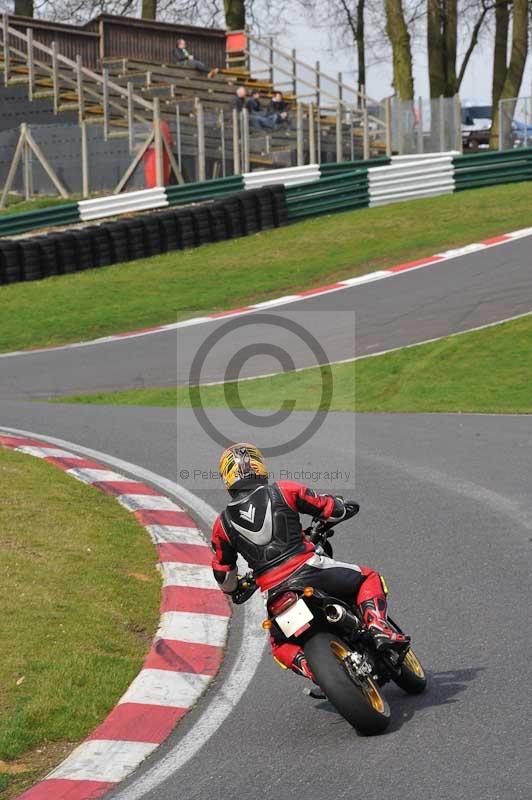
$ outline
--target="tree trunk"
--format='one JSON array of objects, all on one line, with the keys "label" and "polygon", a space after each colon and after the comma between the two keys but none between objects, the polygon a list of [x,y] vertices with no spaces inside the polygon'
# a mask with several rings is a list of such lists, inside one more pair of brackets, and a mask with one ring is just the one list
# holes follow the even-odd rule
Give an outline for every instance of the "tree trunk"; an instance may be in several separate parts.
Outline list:
[{"label": "tree trunk", "polygon": [[156,20],[157,14],[157,0],[142,0],[141,18],[151,20]]},{"label": "tree trunk", "polygon": [[385,0],[387,34],[391,43],[393,56],[393,83],[395,91],[399,98],[404,101],[413,101],[414,95],[414,88],[412,66],[411,42],[403,11],[402,0]]},{"label": "tree trunk", "polygon": [[495,35],[493,65],[492,96],[493,108],[494,114],[497,108],[506,76],[507,65],[508,47],[509,17],[509,3],[505,0],[501,0],[496,4],[495,11]]},{"label": "tree trunk", "polygon": [[428,0],[427,7],[427,44],[429,76],[430,98],[438,98],[445,93],[445,87],[446,83],[444,65],[444,47],[441,22],[442,22],[442,12],[440,0]]},{"label": "tree trunk", "polygon": [[[514,0],[513,5],[512,40],[512,45],[510,59],[500,94],[500,100],[513,99],[518,97],[520,90],[528,52],[528,26],[529,0]],[[510,146],[511,125],[515,109],[515,102],[506,104],[502,121],[503,147]],[[499,147],[499,102],[494,107],[490,146]]]},{"label": "tree trunk", "polygon": [[14,14],[29,17],[34,17],[34,4],[33,0],[15,0],[14,7]]},{"label": "tree trunk", "polygon": [[245,6],[245,0],[224,0],[224,5],[226,25],[228,30],[244,30],[246,21]]},{"label": "tree trunk", "polygon": [[365,18],[364,14],[365,8],[365,0],[358,0],[357,5],[356,40],[358,68],[358,87],[359,93],[366,90],[366,69],[365,46]]},{"label": "tree trunk", "polygon": [[443,64],[445,76],[444,96],[453,98],[457,91],[456,59],[457,57],[457,0],[444,0],[443,35],[444,46],[443,51]]}]

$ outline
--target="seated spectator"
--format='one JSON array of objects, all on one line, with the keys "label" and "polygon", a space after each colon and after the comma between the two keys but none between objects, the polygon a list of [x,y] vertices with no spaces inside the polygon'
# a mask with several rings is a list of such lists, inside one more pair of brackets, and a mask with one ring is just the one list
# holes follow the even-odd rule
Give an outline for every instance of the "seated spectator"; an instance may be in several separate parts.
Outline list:
[{"label": "seated spectator", "polygon": [[231,110],[237,109],[238,113],[242,111],[246,103],[246,99],[247,93],[245,87],[239,86],[230,101],[230,106]]},{"label": "seated spectator", "polygon": [[220,70],[216,68],[210,70],[204,63],[198,60],[194,59],[193,55],[188,51],[186,41],[184,38],[178,39],[176,53],[177,63],[181,65],[193,67],[210,78],[214,77]]},{"label": "seated spectator", "polygon": [[283,93],[279,91],[274,93],[275,94],[270,102],[268,111],[274,120],[274,125],[285,125],[290,128],[290,121],[287,104],[283,97]]},{"label": "seated spectator", "polygon": [[250,125],[254,130],[272,130],[276,121],[274,119],[271,115],[267,115],[263,113],[260,100],[260,93],[256,88],[246,101],[246,107],[249,113]]}]

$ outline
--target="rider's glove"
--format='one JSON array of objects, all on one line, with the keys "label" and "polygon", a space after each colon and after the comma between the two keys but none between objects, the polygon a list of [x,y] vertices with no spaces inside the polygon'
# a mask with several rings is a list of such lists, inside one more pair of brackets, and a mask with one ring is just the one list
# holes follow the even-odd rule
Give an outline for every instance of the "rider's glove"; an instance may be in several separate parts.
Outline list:
[{"label": "rider's glove", "polygon": [[238,576],[238,586],[233,592],[229,593],[234,604],[241,604],[247,601],[254,593],[257,587],[254,581],[247,576]]},{"label": "rider's glove", "polygon": [[352,517],[359,511],[360,505],[354,501],[348,500],[347,501],[341,496],[333,497],[335,502],[331,515],[327,518],[327,522],[334,523],[334,524]]}]

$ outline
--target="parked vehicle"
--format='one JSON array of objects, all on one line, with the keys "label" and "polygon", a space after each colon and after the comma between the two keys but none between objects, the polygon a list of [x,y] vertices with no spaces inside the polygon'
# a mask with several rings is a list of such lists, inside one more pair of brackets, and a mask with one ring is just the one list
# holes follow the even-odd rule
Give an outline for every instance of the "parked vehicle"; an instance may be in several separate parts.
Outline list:
[{"label": "parked vehicle", "polygon": [[492,106],[470,106],[461,108],[462,137],[463,149],[466,150],[475,151],[488,148],[492,123]]}]

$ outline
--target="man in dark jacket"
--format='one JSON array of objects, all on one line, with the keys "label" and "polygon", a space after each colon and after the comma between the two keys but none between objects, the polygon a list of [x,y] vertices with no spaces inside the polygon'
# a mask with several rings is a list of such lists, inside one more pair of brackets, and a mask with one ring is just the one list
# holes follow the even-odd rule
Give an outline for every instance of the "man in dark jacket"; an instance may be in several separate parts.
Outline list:
[{"label": "man in dark jacket", "polygon": [[241,112],[246,105],[246,101],[247,93],[245,87],[239,86],[236,90],[230,101],[230,106],[231,110],[235,110]]},{"label": "man in dark jacket", "polygon": [[188,50],[186,40],[182,38],[180,38],[177,43],[176,55],[177,63],[181,65],[193,67],[210,78],[215,76],[219,71],[217,68],[210,70],[202,61],[196,60]]},{"label": "man in dark jacket", "polygon": [[274,95],[269,105],[269,113],[274,119],[276,125],[285,125],[290,128],[290,120],[288,110],[288,106],[285,100],[284,100],[282,92],[274,92]]},{"label": "man in dark jacket", "polygon": [[249,113],[250,119],[250,124],[253,129],[266,130],[272,130],[274,126],[275,122],[274,118],[270,115],[264,114],[262,108],[260,100],[260,92],[256,89],[252,91],[252,95],[246,99],[246,107]]}]

